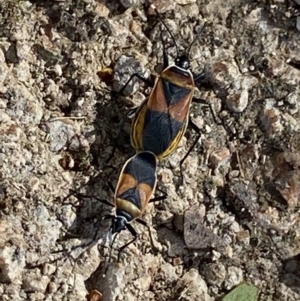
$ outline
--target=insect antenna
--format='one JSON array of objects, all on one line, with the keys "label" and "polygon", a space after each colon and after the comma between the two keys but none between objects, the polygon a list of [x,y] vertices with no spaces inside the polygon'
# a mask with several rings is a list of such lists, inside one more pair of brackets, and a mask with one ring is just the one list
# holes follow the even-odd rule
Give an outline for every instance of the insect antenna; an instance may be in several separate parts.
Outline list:
[{"label": "insect antenna", "polygon": [[191,48],[195,42],[199,37],[203,31],[206,26],[207,23],[205,22],[203,26],[199,32],[198,32],[188,48],[187,53],[189,58]]},{"label": "insect antenna", "polygon": [[155,12],[162,23],[163,24],[170,35],[174,43],[176,48],[177,56],[179,55],[179,51],[178,46],[176,42],[175,38],[171,31],[166,24],[162,18],[160,14],[154,5],[152,4],[151,6],[152,8]]}]

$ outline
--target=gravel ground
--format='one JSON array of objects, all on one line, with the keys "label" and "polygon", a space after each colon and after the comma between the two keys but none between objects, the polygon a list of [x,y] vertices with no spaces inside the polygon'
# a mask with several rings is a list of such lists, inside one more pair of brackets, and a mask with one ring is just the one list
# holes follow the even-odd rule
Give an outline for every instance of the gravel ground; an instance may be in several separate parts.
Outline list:
[{"label": "gravel ground", "polygon": [[[188,130],[177,151],[160,165],[158,172],[158,186],[168,193],[166,201],[148,206],[144,218],[150,224],[158,253],[152,249],[147,231],[140,225],[133,224],[140,236],[125,252],[118,264],[116,248],[132,238],[127,230],[120,235],[112,252],[112,262],[108,264],[111,238],[108,232],[109,222],[101,223],[100,218],[111,210],[92,197],[64,199],[72,189],[80,190],[83,194],[112,200],[113,194],[109,188],[108,181],[115,187],[122,164],[134,154],[129,137],[130,121],[126,116],[128,109],[140,104],[150,92],[145,85],[136,82],[126,90],[127,98],[116,93],[133,72],[137,71],[147,76],[160,72],[162,65],[161,23],[146,0],[111,0],[41,1],[1,0],[0,5],[0,229],[0,300],[100,300],[95,291],[86,298],[87,293],[97,289],[102,295],[101,300],[186,300],[209,301],[218,300],[241,282],[251,283],[260,289],[259,301],[300,300],[300,217],[299,213],[300,169],[300,1],[194,0],[153,0],[174,35],[181,49],[186,49],[206,21],[206,27],[191,50],[191,68],[196,74],[205,69],[205,82],[195,94],[211,104],[219,122],[215,123],[206,106],[193,105],[190,116],[202,131],[201,140],[184,163],[182,177],[179,163],[196,136],[192,129]],[[102,168],[109,156],[123,120],[126,124],[119,138],[116,152],[108,167]],[[170,55],[174,59],[176,50],[168,34],[163,32]],[[79,245],[71,253],[66,250]],[[83,247],[92,240],[92,246]]]}]

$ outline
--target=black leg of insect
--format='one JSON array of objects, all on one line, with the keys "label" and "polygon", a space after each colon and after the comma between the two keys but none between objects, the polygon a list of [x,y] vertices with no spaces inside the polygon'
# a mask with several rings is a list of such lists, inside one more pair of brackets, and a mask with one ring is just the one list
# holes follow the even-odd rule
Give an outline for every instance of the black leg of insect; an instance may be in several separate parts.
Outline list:
[{"label": "black leg of insect", "polygon": [[197,136],[196,137],[194,140],[193,144],[192,144],[187,152],[183,158],[181,159],[180,163],[180,167],[181,169],[184,162],[189,155],[195,147],[199,140],[201,136],[201,131],[199,127],[191,120],[189,120],[189,126],[195,131]]},{"label": "black leg of insect", "polygon": [[218,125],[223,125],[223,123],[221,121],[217,120],[216,114],[215,113],[210,103],[209,104],[206,100],[197,98],[194,97],[192,101],[193,102],[198,104],[202,104],[204,106],[208,107],[213,118],[215,124]]},{"label": "black leg of insect", "polygon": [[206,76],[205,72],[204,71],[196,75],[194,75],[194,80],[197,86],[200,85],[201,85],[201,84],[205,78]]},{"label": "black leg of insect", "polygon": [[[182,165],[186,159],[192,151],[198,142],[201,136],[201,131],[199,127],[190,119],[189,118],[189,122],[188,126],[192,128],[196,133],[197,136],[187,152],[180,162],[181,174],[182,172]],[[205,100],[203,99],[193,98],[193,100],[192,101],[196,103],[201,104],[208,107],[215,123],[218,125],[223,125],[222,122],[216,120],[215,112],[214,112],[211,105]]]},{"label": "black leg of insect", "polygon": [[146,84],[147,86],[152,87],[153,87],[154,83],[149,79],[145,78],[141,75],[139,73],[136,73],[132,74],[128,80],[121,89],[118,93],[121,94],[123,94],[124,91],[130,82],[135,78],[137,78]]},{"label": "black leg of insect", "polygon": [[[56,251],[52,251],[53,254],[57,253],[68,252],[69,254],[74,250],[80,248],[86,248],[90,246],[95,242],[99,232],[101,225],[102,224],[99,224],[92,239],[85,243],[80,244],[72,247],[70,248],[66,248]],[[76,191],[72,191],[67,197],[69,197],[73,194],[76,198],[81,200],[89,198],[93,198],[102,203],[110,207],[114,207],[114,205],[110,202],[104,199],[95,198],[94,196],[90,195],[83,194]],[[101,218],[104,219],[106,218]]]}]

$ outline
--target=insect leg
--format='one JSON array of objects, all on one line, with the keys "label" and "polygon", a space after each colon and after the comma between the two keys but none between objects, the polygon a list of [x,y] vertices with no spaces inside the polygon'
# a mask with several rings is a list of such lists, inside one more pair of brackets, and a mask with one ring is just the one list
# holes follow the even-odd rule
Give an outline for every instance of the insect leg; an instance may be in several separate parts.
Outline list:
[{"label": "insect leg", "polygon": [[[230,136],[230,139],[228,140],[232,140],[236,138],[236,133],[233,132],[233,131],[228,124],[225,123],[224,120],[221,119],[221,121],[217,119],[216,115],[211,105],[212,104],[207,103],[207,101],[203,99],[193,98],[193,102],[207,106],[208,106],[211,114],[216,125],[222,125],[225,130],[227,131]],[[220,119],[219,117],[218,119]]]},{"label": "insect leg", "polygon": [[194,148],[198,142],[201,136],[201,132],[198,126],[190,119],[189,120],[189,127],[190,125],[195,132],[196,132],[197,136],[192,145],[189,149],[188,151],[180,162],[180,168],[182,168],[182,165],[191,152]]},{"label": "insect leg", "polygon": [[[78,247],[85,248],[89,247],[96,239],[98,235],[101,225],[101,222],[100,222],[97,227],[97,228],[93,237],[89,242],[82,244],[78,246],[73,246],[71,249],[71,251]],[[104,215],[101,219],[102,220],[113,219],[114,217],[114,215],[106,214],[108,215]]]},{"label": "insect leg", "polygon": [[136,221],[147,228],[148,230],[149,235],[152,248],[156,251],[158,251],[157,247],[155,247],[153,238],[151,232],[150,226],[147,223],[147,222],[141,219],[136,219]]},{"label": "insect leg", "polygon": [[124,91],[128,85],[133,79],[135,77],[136,77],[150,87],[152,87],[153,89],[154,83],[149,79],[147,79],[143,77],[143,76],[138,73],[135,73],[131,75],[129,79],[125,84],[123,87],[118,93],[123,94]]},{"label": "insect leg", "polygon": [[217,120],[216,115],[211,105],[212,104],[209,104],[206,100],[198,98],[193,98],[192,102],[193,102],[204,105],[209,107],[209,109],[214,121],[217,125],[223,125],[223,123],[222,122]]},{"label": "insect leg", "polygon": [[73,195],[79,198],[93,198],[102,203],[103,204],[104,204],[110,207],[114,207],[114,205],[108,201],[104,199],[96,198],[98,197],[86,195],[79,193],[75,192],[77,193]]},{"label": "insect leg", "polygon": [[115,193],[115,189],[111,182],[109,181],[108,180],[108,185],[112,193]]},{"label": "insect leg", "polygon": [[[230,136],[229,141],[236,139],[236,134],[230,126],[229,124],[225,123],[223,119],[218,118],[220,121],[217,120],[216,114],[213,109],[211,105],[212,104],[207,103],[207,101],[203,99],[199,98],[193,98],[193,102],[197,103],[202,104],[209,107],[210,112],[216,125],[222,125],[225,130]],[[222,105],[221,111],[224,109]]]},{"label": "insect leg", "polygon": [[169,66],[169,62],[168,55],[166,50],[165,45],[162,34],[162,30],[161,28],[160,37],[161,35],[161,40],[163,47],[163,63],[164,69],[168,67]]},{"label": "insect leg", "polygon": [[135,229],[129,224],[127,224],[126,227],[134,237],[133,239],[121,247],[118,252],[118,262],[120,259],[121,253],[123,252],[125,248],[126,248],[136,240],[137,240],[137,233]]},{"label": "insect leg", "polygon": [[74,190],[70,190],[71,192],[64,198],[63,203],[65,205],[74,205],[70,203],[65,203],[65,199],[66,200],[71,196],[73,195],[74,196],[78,199],[82,201],[85,198],[93,198],[108,206],[113,207],[115,206],[107,200],[98,198],[94,196],[90,195],[83,194]]},{"label": "insect leg", "polygon": [[[79,248],[87,248],[93,244],[93,243],[96,239],[98,235],[101,225],[101,223],[100,222],[98,226],[92,239],[87,242],[77,245],[73,246],[69,249],[66,248],[58,251],[52,251],[51,253],[55,254],[58,253],[67,252],[67,250],[69,255],[70,255],[72,251],[73,251]],[[112,219],[115,217],[112,215],[108,214],[104,216],[103,215],[102,220]],[[110,205],[112,205],[111,203]]]},{"label": "insect leg", "polygon": [[157,196],[151,199],[149,202],[150,203],[158,201],[165,200],[167,197],[167,193],[162,190],[158,188],[156,189],[158,190],[164,195],[158,196]]},{"label": "insect leg", "polygon": [[[138,218],[139,219],[136,219],[137,222],[146,227],[147,227],[151,243],[153,249],[156,250],[158,249],[155,247],[151,232],[150,226],[143,220]],[[149,201],[149,203],[158,201],[165,200],[167,196],[167,193],[162,190],[158,188],[157,188],[163,195],[155,197]]]},{"label": "insect leg", "polygon": [[194,80],[197,84],[202,82],[204,80],[205,76],[205,72],[203,70],[202,72],[193,76]]},{"label": "insect leg", "polygon": [[166,52],[164,45],[163,48],[163,61],[164,69],[166,69],[169,65],[169,61],[167,51]]},{"label": "insect leg", "polygon": [[133,118],[137,111],[138,111],[139,107],[139,106],[136,107],[131,109],[130,108],[126,114],[127,117],[129,118]]}]

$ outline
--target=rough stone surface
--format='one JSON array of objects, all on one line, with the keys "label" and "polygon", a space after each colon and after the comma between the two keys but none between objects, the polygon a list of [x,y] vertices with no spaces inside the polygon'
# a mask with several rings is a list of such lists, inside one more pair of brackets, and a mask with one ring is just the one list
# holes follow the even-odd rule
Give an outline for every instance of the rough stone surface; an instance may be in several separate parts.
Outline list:
[{"label": "rough stone surface", "polygon": [[126,8],[129,8],[135,6],[139,6],[143,4],[144,2],[144,0],[120,0],[121,4]]},{"label": "rough stone surface", "polygon": [[[259,287],[261,301],[298,301],[300,293],[299,255],[300,245],[299,189],[300,177],[300,134],[299,1],[211,1],[166,0],[152,1],[174,36],[179,51],[186,50],[206,22],[204,29],[190,49],[191,70],[195,74],[205,70],[205,78],[198,86],[196,96],[207,101],[211,107],[194,103],[191,108],[191,120],[201,129],[201,138],[180,168],[179,163],[195,140],[196,133],[189,126],[175,153],[158,165],[158,187],[167,193],[166,200],[148,205],[143,218],[150,226],[155,250],[151,245],[148,230],[136,222],[131,223],[138,233],[138,239],[126,249],[117,264],[118,249],[133,238],[129,231],[121,231],[111,249],[110,222],[101,220],[103,215],[112,213],[114,209],[100,203],[99,199],[114,200],[108,181],[115,187],[123,163],[135,153],[130,144],[130,122],[126,116],[129,108],[137,106],[148,97],[151,89],[137,79],[130,83],[122,96],[117,93],[135,71],[152,80],[163,67],[161,32],[172,64],[177,54],[174,42],[147,1],[136,0],[116,1],[103,0],[28,1],[0,0],[0,296],[4,301],[41,300],[51,301],[99,299],[103,301],[130,300],[148,301],[193,300],[213,301],[221,299],[227,291],[244,281]],[[105,163],[117,141],[115,154],[107,167]],[[82,195],[66,197],[72,190],[80,190]]]},{"label": "rough stone surface", "polygon": [[185,5],[194,3],[197,1],[195,0],[175,0],[175,2],[181,5]]}]

